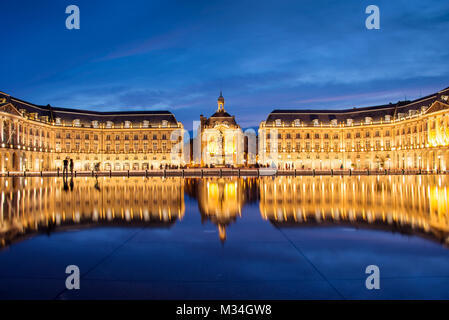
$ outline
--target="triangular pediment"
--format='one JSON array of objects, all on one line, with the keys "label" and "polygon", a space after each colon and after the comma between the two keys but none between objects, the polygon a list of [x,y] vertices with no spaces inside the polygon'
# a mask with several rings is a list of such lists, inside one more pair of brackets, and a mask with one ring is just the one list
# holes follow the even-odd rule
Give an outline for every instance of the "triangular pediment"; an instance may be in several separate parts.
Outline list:
[{"label": "triangular pediment", "polygon": [[425,114],[427,114],[443,110],[448,109],[449,109],[449,105],[440,101],[435,101],[425,112]]},{"label": "triangular pediment", "polygon": [[15,115],[22,116],[22,114],[18,111],[14,105],[10,103],[5,103],[7,104],[0,105],[0,111],[9,113]]}]

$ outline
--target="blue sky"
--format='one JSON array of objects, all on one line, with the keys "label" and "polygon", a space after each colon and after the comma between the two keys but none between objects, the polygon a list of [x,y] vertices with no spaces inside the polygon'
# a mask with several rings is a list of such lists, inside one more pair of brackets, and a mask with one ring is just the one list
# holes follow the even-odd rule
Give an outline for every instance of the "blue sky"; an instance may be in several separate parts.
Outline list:
[{"label": "blue sky", "polygon": [[[215,111],[217,98],[221,89],[226,100],[225,107],[243,127],[256,126],[275,108],[315,108],[319,109],[366,106],[416,98],[449,86],[449,1],[342,1],[259,1],[141,0],[119,1],[18,1],[4,1],[0,4],[1,18],[0,90],[33,103],[96,110],[171,110],[189,130],[201,114],[208,116]],[[79,5],[81,15],[81,30],[65,29],[65,7],[71,4]],[[380,30],[366,30],[365,25],[365,9],[370,3],[380,7]]]}]

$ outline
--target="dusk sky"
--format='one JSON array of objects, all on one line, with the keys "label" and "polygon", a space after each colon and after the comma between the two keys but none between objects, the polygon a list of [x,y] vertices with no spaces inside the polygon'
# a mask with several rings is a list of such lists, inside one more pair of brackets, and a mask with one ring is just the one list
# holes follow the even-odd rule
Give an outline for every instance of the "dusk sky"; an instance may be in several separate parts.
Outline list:
[{"label": "dusk sky", "polygon": [[[189,130],[201,114],[209,116],[216,110],[216,101],[221,89],[226,100],[225,109],[234,116],[242,127],[257,126],[274,108],[308,108],[327,109],[361,107],[415,98],[449,87],[449,1],[391,1],[282,1],[212,1],[169,1],[134,0],[124,1],[2,1],[0,6],[1,18],[0,90],[18,98],[37,104],[102,111],[123,110],[170,110]],[[380,30],[367,30],[365,26],[365,7],[375,3],[380,9]],[[67,30],[65,8],[72,4],[80,6],[81,30]]]}]

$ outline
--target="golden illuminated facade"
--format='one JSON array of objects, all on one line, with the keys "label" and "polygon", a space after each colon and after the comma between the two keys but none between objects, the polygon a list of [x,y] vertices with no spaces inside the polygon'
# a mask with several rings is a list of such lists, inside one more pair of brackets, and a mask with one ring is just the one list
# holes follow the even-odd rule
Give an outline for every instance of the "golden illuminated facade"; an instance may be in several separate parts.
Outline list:
[{"label": "golden illuminated facade", "polygon": [[169,111],[115,112],[98,112],[33,105],[0,92],[0,171],[42,171],[62,169],[62,161],[67,157],[74,160],[75,170],[93,170],[96,163],[100,163],[100,170],[144,170],[167,165],[182,165],[186,163],[182,155],[183,149],[183,127]]},{"label": "golden illuminated facade", "polygon": [[408,169],[442,171],[447,170],[449,163],[449,87],[435,94],[413,101],[408,101],[374,107],[331,111],[327,110],[275,110],[259,126],[259,164],[280,168],[301,169],[368,169],[373,170],[396,169]]},{"label": "golden illuminated facade", "polygon": [[218,109],[210,118],[206,118],[200,115],[201,145],[201,165],[206,166],[210,165],[219,166],[236,166],[243,165],[244,161],[244,138],[242,130],[235,120],[235,117],[226,112],[224,108],[225,101],[221,93],[217,101]]},{"label": "golden illuminated facade", "polygon": [[256,151],[256,136],[248,130],[244,133],[235,120],[224,108],[225,101],[222,95],[218,98],[218,109],[210,118],[200,117],[199,133],[193,146],[193,158],[184,155],[190,151],[183,141],[185,131],[182,124],[169,111],[99,112],[58,108],[31,104],[0,92],[0,172],[19,171],[54,171],[63,167],[63,160],[67,158],[73,159],[75,171],[91,171],[99,164],[99,170],[124,171],[142,171],[171,166],[193,165],[222,167],[227,166],[245,166],[254,164],[257,158],[259,164],[284,169],[306,169],[327,170],[331,169],[408,170],[447,171],[449,163],[449,87],[434,94],[412,101],[405,101],[381,106],[340,110],[275,110],[260,124]]}]

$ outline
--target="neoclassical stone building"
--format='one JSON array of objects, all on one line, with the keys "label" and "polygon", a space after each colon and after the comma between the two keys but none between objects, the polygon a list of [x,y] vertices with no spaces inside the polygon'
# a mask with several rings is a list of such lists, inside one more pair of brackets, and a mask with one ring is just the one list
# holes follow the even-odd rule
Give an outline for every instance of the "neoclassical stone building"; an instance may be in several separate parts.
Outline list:
[{"label": "neoclassical stone building", "polygon": [[100,112],[42,106],[29,103],[0,92],[0,171],[25,171],[55,170],[62,167],[62,160],[68,157],[74,160],[75,170],[92,170],[95,163],[100,163],[100,170],[142,170],[156,168],[166,164],[177,165],[185,164],[185,160],[182,155],[183,143],[183,125],[177,121],[174,115],[167,111],[107,112]]},{"label": "neoclassical stone building", "polygon": [[364,169],[405,169],[446,170],[449,163],[449,87],[434,94],[412,101],[406,101],[380,106],[339,110],[274,110],[259,126],[259,163],[280,168],[311,169],[347,169],[351,168]]},{"label": "neoclassical stone building", "polygon": [[144,170],[169,165],[184,165],[244,166],[257,160],[259,164],[292,169],[404,169],[447,170],[449,162],[449,87],[436,93],[413,101],[404,101],[380,106],[339,110],[275,110],[260,124],[258,138],[258,150],[249,148],[248,140],[256,141],[255,137],[242,130],[235,120],[224,108],[225,101],[222,95],[218,98],[218,109],[210,118],[200,117],[198,141],[194,142],[192,158],[185,156],[184,131],[183,125],[169,111],[101,112],[60,108],[32,104],[0,92],[0,172],[54,170],[62,167],[62,161],[67,157],[74,160],[76,170],[92,170],[95,164],[100,163],[100,170]]},{"label": "neoclassical stone building", "polygon": [[217,111],[209,118],[200,116],[201,155],[201,165],[212,165],[219,166],[232,165],[234,166],[243,164],[244,156],[244,138],[242,128],[235,122],[235,117],[226,112],[224,108],[225,100],[221,93],[217,101],[218,105]]}]

